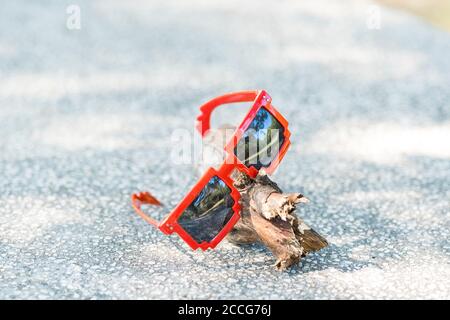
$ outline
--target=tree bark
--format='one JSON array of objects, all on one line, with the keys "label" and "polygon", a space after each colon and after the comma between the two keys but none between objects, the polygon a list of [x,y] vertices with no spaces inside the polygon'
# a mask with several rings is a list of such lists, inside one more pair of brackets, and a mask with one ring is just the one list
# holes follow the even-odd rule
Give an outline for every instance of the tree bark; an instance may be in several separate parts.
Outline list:
[{"label": "tree bark", "polygon": [[[284,270],[298,263],[302,257],[309,253],[322,249],[328,245],[326,239],[309,227],[295,212],[297,205],[309,203],[308,199],[300,193],[285,193],[261,170],[260,174],[254,179],[242,172],[235,170],[232,174],[235,186],[241,194],[241,218],[227,237],[228,241],[237,245],[249,244],[258,242],[262,243],[272,252],[276,259],[275,268],[279,270]],[[217,164],[224,159],[223,148],[225,141],[225,131],[231,127],[227,126],[216,130],[212,130],[208,135],[204,145],[204,152],[208,165]]]}]

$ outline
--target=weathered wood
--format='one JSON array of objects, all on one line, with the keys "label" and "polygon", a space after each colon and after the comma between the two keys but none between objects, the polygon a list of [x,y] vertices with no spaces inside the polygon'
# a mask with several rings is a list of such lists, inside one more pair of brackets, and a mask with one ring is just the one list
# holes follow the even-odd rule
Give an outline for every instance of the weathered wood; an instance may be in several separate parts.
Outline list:
[{"label": "weathered wood", "polygon": [[[232,175],[235,187],[239,190],[241,197],[240,203],[241,207],[241,218],[227,237],[228,241],[237,245],[248,244],[259,242],[263,243],[276,257],[275,267],[279,270],[284,270],[299,262],[301,258],[310,252],[320,250],[328,245],[327,240],[312,229],[294,213],[297,205],[308,203],[310,201],[300,193],[283,193],[276,183],[271,180],[263,171],[254,179],[241,172],[235,171]],[[224,127],[210,133],[205,146],[208,156],[208,163],[217,162],[223,158],[222,150],[224,141]]]}]

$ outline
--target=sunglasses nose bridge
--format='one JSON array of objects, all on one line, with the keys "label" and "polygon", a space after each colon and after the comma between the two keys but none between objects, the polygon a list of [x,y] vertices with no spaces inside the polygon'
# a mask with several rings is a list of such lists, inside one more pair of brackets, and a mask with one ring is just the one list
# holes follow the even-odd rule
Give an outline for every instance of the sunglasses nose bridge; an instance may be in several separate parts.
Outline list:
[{"label": "sunglasses nose bridge", "polygon": [[221,176],[228,177],[230,176],[233,171],[236,167],[235,160],[234,162],[234,157],[230,156],[225,159],[225,160],[218,170]]}]

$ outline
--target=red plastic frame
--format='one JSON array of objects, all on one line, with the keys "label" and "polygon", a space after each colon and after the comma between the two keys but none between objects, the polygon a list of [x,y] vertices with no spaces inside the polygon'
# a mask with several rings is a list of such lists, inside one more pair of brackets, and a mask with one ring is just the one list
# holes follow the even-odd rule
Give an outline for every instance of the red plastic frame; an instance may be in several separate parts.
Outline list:
[{"label": "red plastic frame", "polygon": [[[266,108],[280,123],[284,128],[284,141],[276,158],[271,162],[270,166],[264,169],[268,174],[272,174],[284,156],[290,144],[290,133],[288,129],[288,123],[284,117],[271,105],[271,98],[266,91],[244,91],[226,94],[211,100],[200,107],[201,114],[197,119],[197,123],[196,127],[202,136],[206,135],[210,128],[210,120],[212,111],[219,106],[223,104],[253,101],[253,105],[225,148],[227,156],[224,162],[218,170],[210,167],[184,198],[168,216],[160,222],[150,217],[141,210],[141,204],[147,204],[160,205],[159,201],[147,192],[143,192],[131,195],[132,205],[136,212],[147,222],[157,227],[166,234],[171,234],[175,232],[194,250],[199,248],[203,250],[210,248],[215,248],[221,241],[231,230],[240,217],[240,208],[239,204],[240,194],[234,186],[230,175],[235,168],[248,174],[249,176],[254,177],[258,174],[259,170],[252,166],[248,167],[241,162],[234,154],[234,149],[244,133],[261,107]],[[234,213],[231,218],[221,231],[217,234],[215,238],[209,242],[197,243],[182,227],[178,222],[178,219],[213,176],[217,176],[230,188],[232,197],[234,201],[233,209]]]}]

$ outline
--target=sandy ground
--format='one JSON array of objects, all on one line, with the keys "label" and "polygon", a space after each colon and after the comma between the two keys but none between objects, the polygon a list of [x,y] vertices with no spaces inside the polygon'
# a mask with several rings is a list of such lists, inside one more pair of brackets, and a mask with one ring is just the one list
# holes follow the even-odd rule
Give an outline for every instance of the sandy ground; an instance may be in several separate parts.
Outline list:
[{"label": "sandy ground", "polygon": [[[273,298],[277,299],[348,298],[450,298],[450,58],[450,35],[408,14],[381,8],[379,29],[373,27],[371,2],[359,1],[227,1],[76,1],[81,9],[81,30],[71,30],[66,27],[65,1],[8,1],[0,9],[0,298]],[[289,119],[293,145],[274,178],[284,190],[304,192],[313,202],[297,211],[306,221],[330,240],[329,248],[305,258],[299,266],[283,274],[273,270],[273,256],[259,245],[242,248],[223,242],[214,252],[192,252],[177,236],[167,237],[153,229],[132,212],[128,196],[136,190],[149,189],[172,208],[196,179],[192,165],[174,165],[170,160],[172,131],[181,127],[192,131],[199,104],[223,92],[264,87],[271,93],[275,105]],[[240,108],[219,110],[217,117],[232,123],[241,119]]]}]

